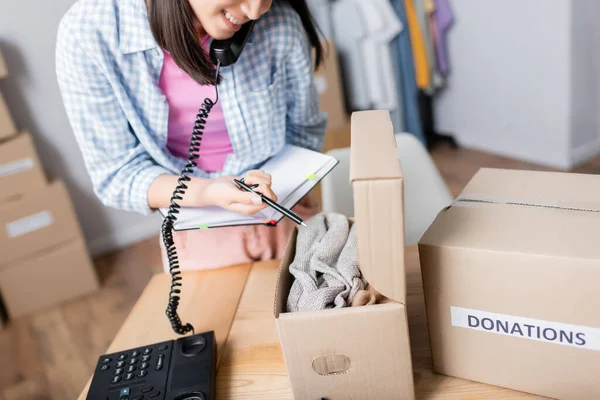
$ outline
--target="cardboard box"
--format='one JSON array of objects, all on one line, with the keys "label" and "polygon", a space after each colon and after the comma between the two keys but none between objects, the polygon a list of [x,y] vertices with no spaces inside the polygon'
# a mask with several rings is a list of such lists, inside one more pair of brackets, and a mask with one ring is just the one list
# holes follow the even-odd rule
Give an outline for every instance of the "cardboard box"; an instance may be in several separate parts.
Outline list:
[{"label": "cardboard box", "polygon": [[295,399],[315,399],[323,397],[329,400],[346,399],[414,399],[414,385],[406,307],[406,286],[404,257],[403,181],[401,167],[397,156],[391,120],[388,111],[363,111],[352,114],[351,175],[355,205],[355,217],[350,222],[357,224],[358,260],[364,278],[389,301],[371,306],[288,313],[286,308],[287,296],[294,280],[288,269],[295,256],[297,228],[292,234],[280,267],[274,307],[277,328],[288,373]]},{"label": "cardboard box", "polygon": [[0,269],[21,259],[30,257],[37,253],[57,245],[66,243],[83,236],[68,192],[62,181],[57,180],[45,187],[0,204],[0,261]]},{"label": "cardboard box", "polygon": [[21,132],[16,136],[4,142],[0,142],[0,202],[15,196],[23,194],[38,189],[42,188],[47,184],[47,180],[31,135],[27,132]]},{"label": "cardboard box", "polygon": [[600,176],[592,175],[483,168],[476,173],[453,205],[441,211],[420,241],[419,246],[434,372],[553,398],[570,399],[600,399],[600,297],[598,293],[600,278],[600,246],[598,240],[600,229]]},{"label": "cardboard box", "polygon": [[68,243],[53,247],[38,255],[0,270],[0,290],[10,317],[15,318],[31,313],[92,292],[99,288],[98,278],[82,237]]}]

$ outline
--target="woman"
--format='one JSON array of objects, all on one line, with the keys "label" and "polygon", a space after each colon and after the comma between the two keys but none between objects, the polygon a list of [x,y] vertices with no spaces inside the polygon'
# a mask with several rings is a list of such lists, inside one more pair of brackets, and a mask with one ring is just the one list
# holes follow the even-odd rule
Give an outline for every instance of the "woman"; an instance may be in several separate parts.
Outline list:
[{"label": "woman", "polygon": [[[270,188],[272,178],[259,169],[262,162],[279,152],[288,143],[319,151],[323,145],[326,117],[321,113],[314,84],[311,52],[315,50],[317,68],[322,60],[322,50],[317,31],[304,0],[194,0],[78,0],[62,19],[58,30],[56,58],[58,82],[68,116],[98,197],[106,206],[148,214],[160,207],[168,207],[179,176],[187,160],[189,143],[196,115],[205,98],[215,99],[214,66],[207,55],[210,39],[229,39],[246,21],[257,20],[248,42],[236,64],[220,68],[219,100],[210,113],[199,152],[198,166],[182,200],[177,201],[182,207],[214,205],[245,214],[252,214],[266,207],[256,195],[239,190],[231,179],[242,175],[248,184],[259,184],[258,190],[276,201],[277,197]],[[285,218],[277,227],[233,227],[175,233],[174,239],[181,269],[214,268],[256,260],[280,258],[293,223]],[[314,202],[307,196],[294,211],[306,219],[317,212]]]}]

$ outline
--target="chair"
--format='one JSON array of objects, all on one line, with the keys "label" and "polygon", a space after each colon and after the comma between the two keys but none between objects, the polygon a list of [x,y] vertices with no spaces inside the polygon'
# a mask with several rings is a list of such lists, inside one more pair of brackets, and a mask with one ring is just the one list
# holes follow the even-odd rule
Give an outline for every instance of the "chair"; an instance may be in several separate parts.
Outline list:
[{"label": "chair", "polygon": [[[452,202],[453,198],[451,193],[433,161],[425,148],[413,135],[405,133],[399,133],[395,135],[398,153],[404,178],[405,244],[416,244],[441,210]],[[354,214],[354,208],[352,190],[349,180],[350,158],[350,148],[341,148],[329,150],[327,153],[339,160],[339,165],[322,180],[322,204],[324,212],[337,212],[352,218]]]}]

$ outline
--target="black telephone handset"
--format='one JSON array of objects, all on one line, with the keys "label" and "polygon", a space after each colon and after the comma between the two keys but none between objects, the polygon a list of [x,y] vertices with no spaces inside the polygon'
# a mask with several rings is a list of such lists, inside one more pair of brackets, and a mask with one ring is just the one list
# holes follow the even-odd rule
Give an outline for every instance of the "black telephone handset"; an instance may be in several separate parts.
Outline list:
[{"label": "black telephone handset", "polygon": [[[216,100],[205,98],[196,117],[194,125],[188,153],[189,158],[178,180],[178,185],[174,191],[170,203],[169,211],[163,222],[162,230],[164,243],[169,263],[169,270],[172,276],[172,283],[166,313],[175,332],[182,335],[194,330],[190,323],[183,325],[177,313],[181,283],[181,272],[177,270],[179,266],[172,231],[180,205],[175,200],[181,200],[187,186],[185,182],[191,181],[189,175],[193,173],[193,168],[197,166],[195,160],[199,157],[197,153],[202,139],[203,129],[209,114],[212,108],[218,100],[218,88],[215,84]],[[210,57],[216,65],[215,82],[218,80],[220,66],[228,66],[236,62],[248,40],[256,20],[251,20],[243,25],[230,39],[222,40],[213,40],[210,46]]]},{"label": "black telephone handset", "polygon": [[220,66],[228,66],[235,63],[238,59],[242,51],[248,40],[253,27],[256,21],[252,20],[244,24],[243,24],[239,31],[234,34],[231,38],[223,40],[215,40],[211,43],[210,52],[210,57],[213,63],[218,64],[220,63]]}]

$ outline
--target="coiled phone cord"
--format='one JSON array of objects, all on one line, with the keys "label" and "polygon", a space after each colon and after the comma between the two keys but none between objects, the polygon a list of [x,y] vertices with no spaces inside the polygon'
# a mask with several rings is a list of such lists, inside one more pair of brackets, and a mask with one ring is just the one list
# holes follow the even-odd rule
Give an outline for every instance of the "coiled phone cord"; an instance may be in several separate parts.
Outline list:
[{"label": "coiled phone cord", "polygon": [[162,228],[163,241],[166,251],[167,257],[169,264],[169,271],[172,277],[172,281],[166,314],[175,332],[182,335],[191,331],[194,335],[194,327],[189,323],[183,324],[177,312],[179,303],[182,283],[181,271],[178,270],[179,263],[173,238],[173,229],[176,217],[181,207],[176,201],[182,200],[185,190],[189,187],[185,184],[191,180],[190,176],[193,172],[193,168],[197,166],[196,159],[200,157],[197,153],[201,144],[204,127],[210,112],[215,104],[219,101],[217,84],[219,75],[220,62],[217,62],[215,78],[215,88],[216,98],[214,101],[208,98],[205,98],[196,117],[190,142],[188,154],[189,158],[181,173],[178,184],[171,197],[169,210],[167,215],[163,221]]}]

